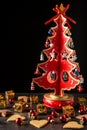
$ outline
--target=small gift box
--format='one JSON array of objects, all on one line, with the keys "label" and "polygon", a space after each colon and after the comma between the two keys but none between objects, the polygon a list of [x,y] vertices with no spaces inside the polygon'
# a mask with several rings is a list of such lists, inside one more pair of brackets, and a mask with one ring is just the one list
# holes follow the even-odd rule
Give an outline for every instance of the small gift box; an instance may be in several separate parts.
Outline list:
[{"label": "small gift box", "polygon": [[29,101],[29,97],[27,96],[18,96],[18,100],[22,100],[26,102],[27,104]]},{"label": "small gift box", "polygon": [[78,97],[77,102],[79,106],[87,106],[87,99],[83,97]]},{"label": "small gift box", "polygon": [[18,100],[20,101],[15,102],[14,106],[13,104],[14,111],[18,112],[22,112],[26,111],[26,102],[22,100]]},{"label": "small gift box", "polygon": [[73,106],[71,105],[67,105],[62,107],[63,113],[64,114],[66,114],[71,117],[74,116],[75,116],[75,111]]},{"label": "small gift box", "polygon": [[5,98],[8,99],[13,99],[15,95],[14,91],[12,90],[8,90],[10,91],[5,91]]},{"label": "small gift box", "polygon": [[2,99],[0,99],[0,109],[5,108],[6,108],[6,100]]}]

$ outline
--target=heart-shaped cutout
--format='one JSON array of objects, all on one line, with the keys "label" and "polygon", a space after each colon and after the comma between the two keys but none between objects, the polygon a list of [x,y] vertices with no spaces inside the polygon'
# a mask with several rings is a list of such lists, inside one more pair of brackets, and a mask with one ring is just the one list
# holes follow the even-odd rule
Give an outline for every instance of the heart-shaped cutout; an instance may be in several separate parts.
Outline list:
[{"label": "heart-shaped cutout", "polygon": [[41,120],[32,120],[31,119],[30,124],[38,128],[40,128],[44,126],[48,123],[48,120],[43,119]]}]

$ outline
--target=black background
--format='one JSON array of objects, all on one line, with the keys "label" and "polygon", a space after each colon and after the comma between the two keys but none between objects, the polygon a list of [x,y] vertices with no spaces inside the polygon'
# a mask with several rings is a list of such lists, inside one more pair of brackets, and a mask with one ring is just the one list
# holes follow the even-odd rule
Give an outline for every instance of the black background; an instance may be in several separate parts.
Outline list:
[{"label": "black background", "polygon": [[[75,25],[70,22],[70,24],[72,27],[71,31],[73,40],[74,42],[76,52],[80,66],[81,70],[81,74],[83,75],[84,79],[84,85],[85,91],[83,92],[86,92],[87,88],[87,61],[86,54],[87,50],[86,46],[87,42],[87,16],[86,5],[84,1],[80,0],[42,0],[44,1],[36,0],[38,1],[32,0],[34,1],[24,1],[22,4],[21,1],[17,2],[3,2],[0,6],[1,6],[0,17],[0,33],[1,31],[0,38],[0,92],[5,92],[3,91],[12,89],[16,91],[14,92],[30,92],[30,84],[36,68],[36,66],[39,62],[39,59],[40,53],[43,49],[45,44],[45,40],[46,40],[48,34],[47,33],[50,26],[51,28],[51,24],[47,25],[44,25],[44,22],[54,16],[54,12],[52,10],[55,6],[55,4],[61,5],[59,4],[63,3],[65,7],[67,4],[71,4],[69,10],[65,13],[70,17],[72,18],[78,23]],[[42,93],[42,88],[37,87],[35,91],[41,91]]]}]

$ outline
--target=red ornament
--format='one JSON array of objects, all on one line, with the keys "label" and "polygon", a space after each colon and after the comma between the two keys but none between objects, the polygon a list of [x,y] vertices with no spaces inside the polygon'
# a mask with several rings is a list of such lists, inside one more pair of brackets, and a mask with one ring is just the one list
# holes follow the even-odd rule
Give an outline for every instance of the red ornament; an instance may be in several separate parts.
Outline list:
[{"label": "red ornament", "polygon": [[59,120],[62,122],[67,122],[70,118],[68,114],[62,114],[64,115],[60,115]]},{"label": "red ornament", "polygon": [[77,92],[82,92],[83,90],[83,88],[80,84],[77,89],[79,91]]},{"label": "red ornament", "polygon": [[64,114],[63,116],[64,118],[68,118],[70,116],[68,114]]},{"label": "red ornament", "polygon": [[83,116],[80,121],[80,124],[84,125],[87,121],[87,118],[84,116]]},{"label": "red ornament", "polygon": [[53,119],[56,115],[55,111],[52,111],[51,114],[51,115]]},{"label": "red ornament", "polygon": [[33,82],[31,82],[31,88],[29,89],[34,90],[35,90],[35,87]]},{"label": "red ornament", "polygon": [[82,114],[86,114],[87,109],[86,106],[80,106],[79,113]]},{"label": "red ornament", "polygon": [[38,66],[34,74],[39,75],[40,73]]},{"label": "red ornament", "polygon": [[52,118],[51,115],[50,117],[49,115],[47,119],[48,121],[49,123]]},{"label": "red ornament", "polygon": [[21,124],[23,120],[20,118],[18,118],[15,120],[16,124],[21,125]]},{"label": "red ornament", "polygon": [[37,118],[37,114],[35,110],[31,109],[29,113],[29,117],[32,119],[36,119]]},{"label": "red ornament", "polygon": [[14,103],[14,99],[9,99],[9,103],[12,104]]},{"label": "red ornament", "polygon": [[59,120],[62,121],[63,121],[63,117],[64,116],[60,115]]},{"label": "red ornament", "polygon": [[31,109],[30,109],[29,113],[30,111],[30,114],[35,110]]}]

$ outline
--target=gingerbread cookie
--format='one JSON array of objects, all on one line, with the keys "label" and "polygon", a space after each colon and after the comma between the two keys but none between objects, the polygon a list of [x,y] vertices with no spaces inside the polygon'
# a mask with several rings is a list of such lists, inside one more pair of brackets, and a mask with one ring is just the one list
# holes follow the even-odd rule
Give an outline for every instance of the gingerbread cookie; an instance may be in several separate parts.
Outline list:
[{"label": "gingerbread cookie", "polygon": [[46,119],[42,119],[40,120],[32,120],[31,119],[30,124],[38,128],[40,128],[46,125],[48,122]]},{"label": "gingerbread cookie", "polygon": [[63,128],[67,128],[78,129],[84,128],[84,125],[82,125],[75,121],[70,121],[64,125],[63,124]]},{"label": "gingerbread cookie", "polygon": [[5,117],[12,114],[12,111],[8,109],[1,109],[0,112],[0,116]]},{"label": "gingerbread cookie", "polygon": [[11,121],[15,121],[17,118],[22,118],[20,119],[25,120],[25,116],[21,116],[20,114],[15,114],[11,116],[7,119],[7,122]]},{"label": "gingerbread cookie", "polygon": [[74,118],[78,119],[81,119],[83,116],[87,118],[87,114],[81,114],[83,115],[79,115]]}]

